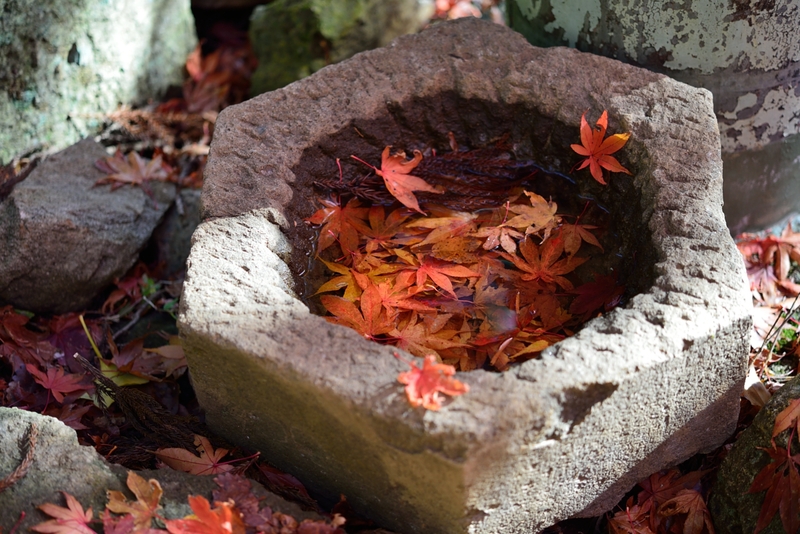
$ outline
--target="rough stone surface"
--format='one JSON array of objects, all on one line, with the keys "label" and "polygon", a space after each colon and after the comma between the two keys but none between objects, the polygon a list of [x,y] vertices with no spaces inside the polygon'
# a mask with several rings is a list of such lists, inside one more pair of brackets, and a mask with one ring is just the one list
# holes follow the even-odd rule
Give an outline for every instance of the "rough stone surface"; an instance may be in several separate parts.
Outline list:
[{"label": "rough stone surface", "polygon": [[[800,378],[796,377],[784,385],[758,413],[749,427],[741,434],[721,465],[709,497],[709,509],[712,515],[717,532],[728,534],[750,534],[754,531],[766,492],[747,493],[759,471],[771,461],[768,455],[758,448],[770,448],[771,436],[776,416],[793,400],[800,398]],[[778,513],[763,532],[767,534],[780,534],[785,532]],[[786,447],[786,435],[776,437],[776,444]]]},{"label": "rough stone surface", "polygon": [[[134,497],[127,489],[126,482],[128,469],[108,463],[92,448],[79,445],[75,431],[54,418],[13,408],[0,408],[0,479],[14,471],[25,456],[31,424],[35,424],[39,431],[31,465],[26,475],[8,489],[0,493],[0,528],[7,532],[17,521],[22,511],[27,515],[18,528],[18,532],[27,532],[30,526],[50,518],[35,507],[46,502],[66,506],[61,491],[70,492],[85,508],[92,507],[95,519],[102,517],[102,511],[107,501],[106,490],[123,491],[130,498]],[[164,491],[161,501],[163,516],[169,520],[193,513],[187,503],[187,495],[203,495],[210,500],[212,491],[218,487],[211,476],[198,476],[169,469],[137,471],[145,479],[153,478],[159,481]],[[251,481],[254,494],[274,510],[291,515],[300,521],[304,519],[321,519],[317,514],[302,511],[297,505],[267,491],[257,482]]]},{"label": "rough stone surface", "polygon": [[161,223],[153,233],[150,246],[154,247],[154,251],[159,268],[159,275],[163,277],[169,277],[184,270],[191,246],[191,236],[200,222],[200,200],[201,192],[197,189],[182,189],[176,197],[175,202],[166,213]]},{"label": "rough stone surface", "polygon": [[433,4],[419,0],[354,0],[342,1],[320,0],[278,0],[268,5],[257,8],[251,17],[250,36],[259,65],[252,79],[251,94],[258,94],[285,86],[318,70],[328,64],[343,60],[363,51],[386,45],[397,36],[416,32],[427,22],[433,11]]},{"label": "rough stone surface", "polygon": [[17,153],[42,146],[63,148],[92,132],[102,120],[102,115],[115,109],[121,104],[143,103],[161,94],[172,84],[181,85],[185,59],[196,43],[189,0],[45,0],[34,2],[3,0],[0,4],[0,96],[0,163],[6,162]]},{"label": "rough stone surface", "polygon": [[[618,62],[564,48],[536,49],[507,28],[473,19],[440,25],[323,70],[304,80],[221,112],[202,190],[205,221],[194,234],[179,322],[196,391],[211,426],[230,439],[263,452],[314,490],[333,496],[344,493],[355,508],[392,530],[424,533],[530,533],[572,515],[590,516],[610,509],[640,478],[721,443],[734,428],[745,370],[751,310],[743,266],[725,225],[721,209],[721,166],[718,133],[709,93]],[[311,313],[298,297],[306,293],[313,236],[302,220],[314,211],[312,181],[337,173],[335,159],[355,154],[376,162],[384,146],[446,150],[450,130],[463,146],[480,146],[507,133],[519,157],[532,158],[565,173],[577,162],[568,145],[578,137],[580,116],[588,107],[591,118],[608,108],[612,130],[633,133],[621,157],[634,176],[615,175],[606,189],[584,176],[578,186],[614,212],[623,257],[632,259],[622,273],[632,297],[626,305],[588,323],[581,332],[505,373],[473,372],[458,375],[471,389],[436,413],[410,408],[395,377],[405,366],[390,355],[394,352]]]},{"label": "rough stone surface", "polygon": [[110,185],[94,186],[95,182],[106,175],[94,167],[95,160],[107,156],[103,147],[91,140],[85,140],[45,160],[0,203],[0,303],[9,303],[19,308],[40,313],[48,312],[59,313],[87,308],[102,290],[110,285],[116,277],[121,277],[135,262],[140,251],[175,198],[175,185],[157,182],[151,183],[152,199],[140,187],[124,186],[112,192]]}]

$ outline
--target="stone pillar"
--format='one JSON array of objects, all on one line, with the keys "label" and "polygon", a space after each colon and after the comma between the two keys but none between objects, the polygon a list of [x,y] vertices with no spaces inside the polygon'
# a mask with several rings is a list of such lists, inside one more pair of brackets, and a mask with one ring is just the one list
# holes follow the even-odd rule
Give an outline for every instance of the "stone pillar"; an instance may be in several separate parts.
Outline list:
[{"label": "stone pillar", "polygon": [[691,0],[682,3],[584,0],[510,0],[508,7],[509,24],[537,46],[567,46],[617,59],[663,73],[686,83],[712,91],[720,130],[724,167],[725,212],[729,228],[733,233],[766,227],[800,208],[800,80],[800,40],[796,36],[800,22],[800,2],[793,0]]}]

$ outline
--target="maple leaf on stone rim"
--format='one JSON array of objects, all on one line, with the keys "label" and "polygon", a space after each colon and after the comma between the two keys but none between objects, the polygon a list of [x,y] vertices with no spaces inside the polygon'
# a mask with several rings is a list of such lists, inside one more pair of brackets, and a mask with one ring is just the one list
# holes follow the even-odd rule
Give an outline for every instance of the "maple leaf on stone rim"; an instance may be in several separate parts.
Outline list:
[{"label": "maple leaf on stone rim", "polygon": [[437,411],[442,407],[439,392],[452,396],[462,395],[469,391],[469,385],[451,377],[455,374],[455,368],[451,365],[437,363],[437,358],[433,354],[425,357],[422,368],[418,367],[415,362],[409,362],[403,359],[398,353],[394,353],[395,357],[406,363],[411,367],[410,371],[401,373],[397,376],[398,381],[406,385],[405,389],[409,402],[414,406],[421,406],[428,410]]},{"label": "maple leaf on stone rim", "polygon": [[616,134],[604,139],[606,133],[608,121],[608,115],[605,109],[596,123],[597,129],[590,127],[585,117],[586,113],[582,115],[580,128],[581,144],[574,144],[570,145],[573,151],[587,158],[579,165],[578,170],[589,167],[592,177],[602,185],[608,185],[603,178],[603,168],[613,172],[632,173],[622,166],[616,158],[610,155],[621,149],[630,137],[630,133]]}]

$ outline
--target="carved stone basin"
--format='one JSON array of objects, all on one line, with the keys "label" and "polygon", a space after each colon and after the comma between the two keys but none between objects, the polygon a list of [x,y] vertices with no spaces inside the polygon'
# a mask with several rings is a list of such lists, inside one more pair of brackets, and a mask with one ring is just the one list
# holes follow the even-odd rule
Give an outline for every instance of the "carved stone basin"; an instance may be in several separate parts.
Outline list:
[{"label": "carved stone basin", "polygon": [[[709,93],[618,62],[564,48],[536,49],[511,30],[474,19],[443,24],[322,70],[309,78],[225,110],[219,116],[206,172],[203,201],[205,221],[194,234],[179,323],[193,382],[211,428],[231,441],[262,452],[264,458],[301,479],[316,495],[334,500],[343,492],[355,510],[400,533],[531,533],[566,517],[595,515],[611,508],[634,484],[651,473],[718,446],[734,428],[745,373],[750,308],[744,270],[722,215],[722,173],[717,125]],[[607,108],[613,131],[632,132],[622,161],[634,175],[613,175],[607,188],[581,178],[578,187],[610,210],[623,264],[621,270],[630,298],[626,305],[591,321],[578,333],[504,373],[477,371],[457,375],[471,389],[436,413],[410,407],[396,376],[407,367],[392,356],[393,347],[381,346],[311,313],[302,300],[314,237],[302,219],[314,212],[312,182],[336,172],[335,159],[355,154],[375,162],[384,146],[446,149],[448,131],[473,148],[507,133],[516,153],[566,173],[579,159],[567,147],[577,140],[581,113],[595,118]]]}]

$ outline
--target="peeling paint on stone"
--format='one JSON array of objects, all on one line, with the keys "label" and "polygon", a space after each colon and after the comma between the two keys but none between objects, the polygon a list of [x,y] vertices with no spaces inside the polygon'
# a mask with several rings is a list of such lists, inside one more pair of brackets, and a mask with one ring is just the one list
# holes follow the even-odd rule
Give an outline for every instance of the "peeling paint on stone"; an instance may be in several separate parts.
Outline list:
[{"label": "peeling paint on stone", "polygon": [[[800,107],[796,93],[800,84],[800,70],[792,67],[800,60],[800,41],[796,35],[800,12],[800,0],[785,0],[758,4],[753,8],[749,2],[730,2],[718,0],[686,0],[679,5],[665,4],[648,8],[639,4],[628,6],[620,2],[606,2],[601,5],[598,0],[516,0],[519,12],[531,22],[534,31],[543,32],[553,45],[561,44],[635,63],[667,74],[686,83],[711,89],[715,96],[715,109],[721,122],[723,152],[729,152],[760,147],[784,135],[800,133],[800,121],[794,114]],[[755,106],[764,106],[763,110],[749,109]]]}]

